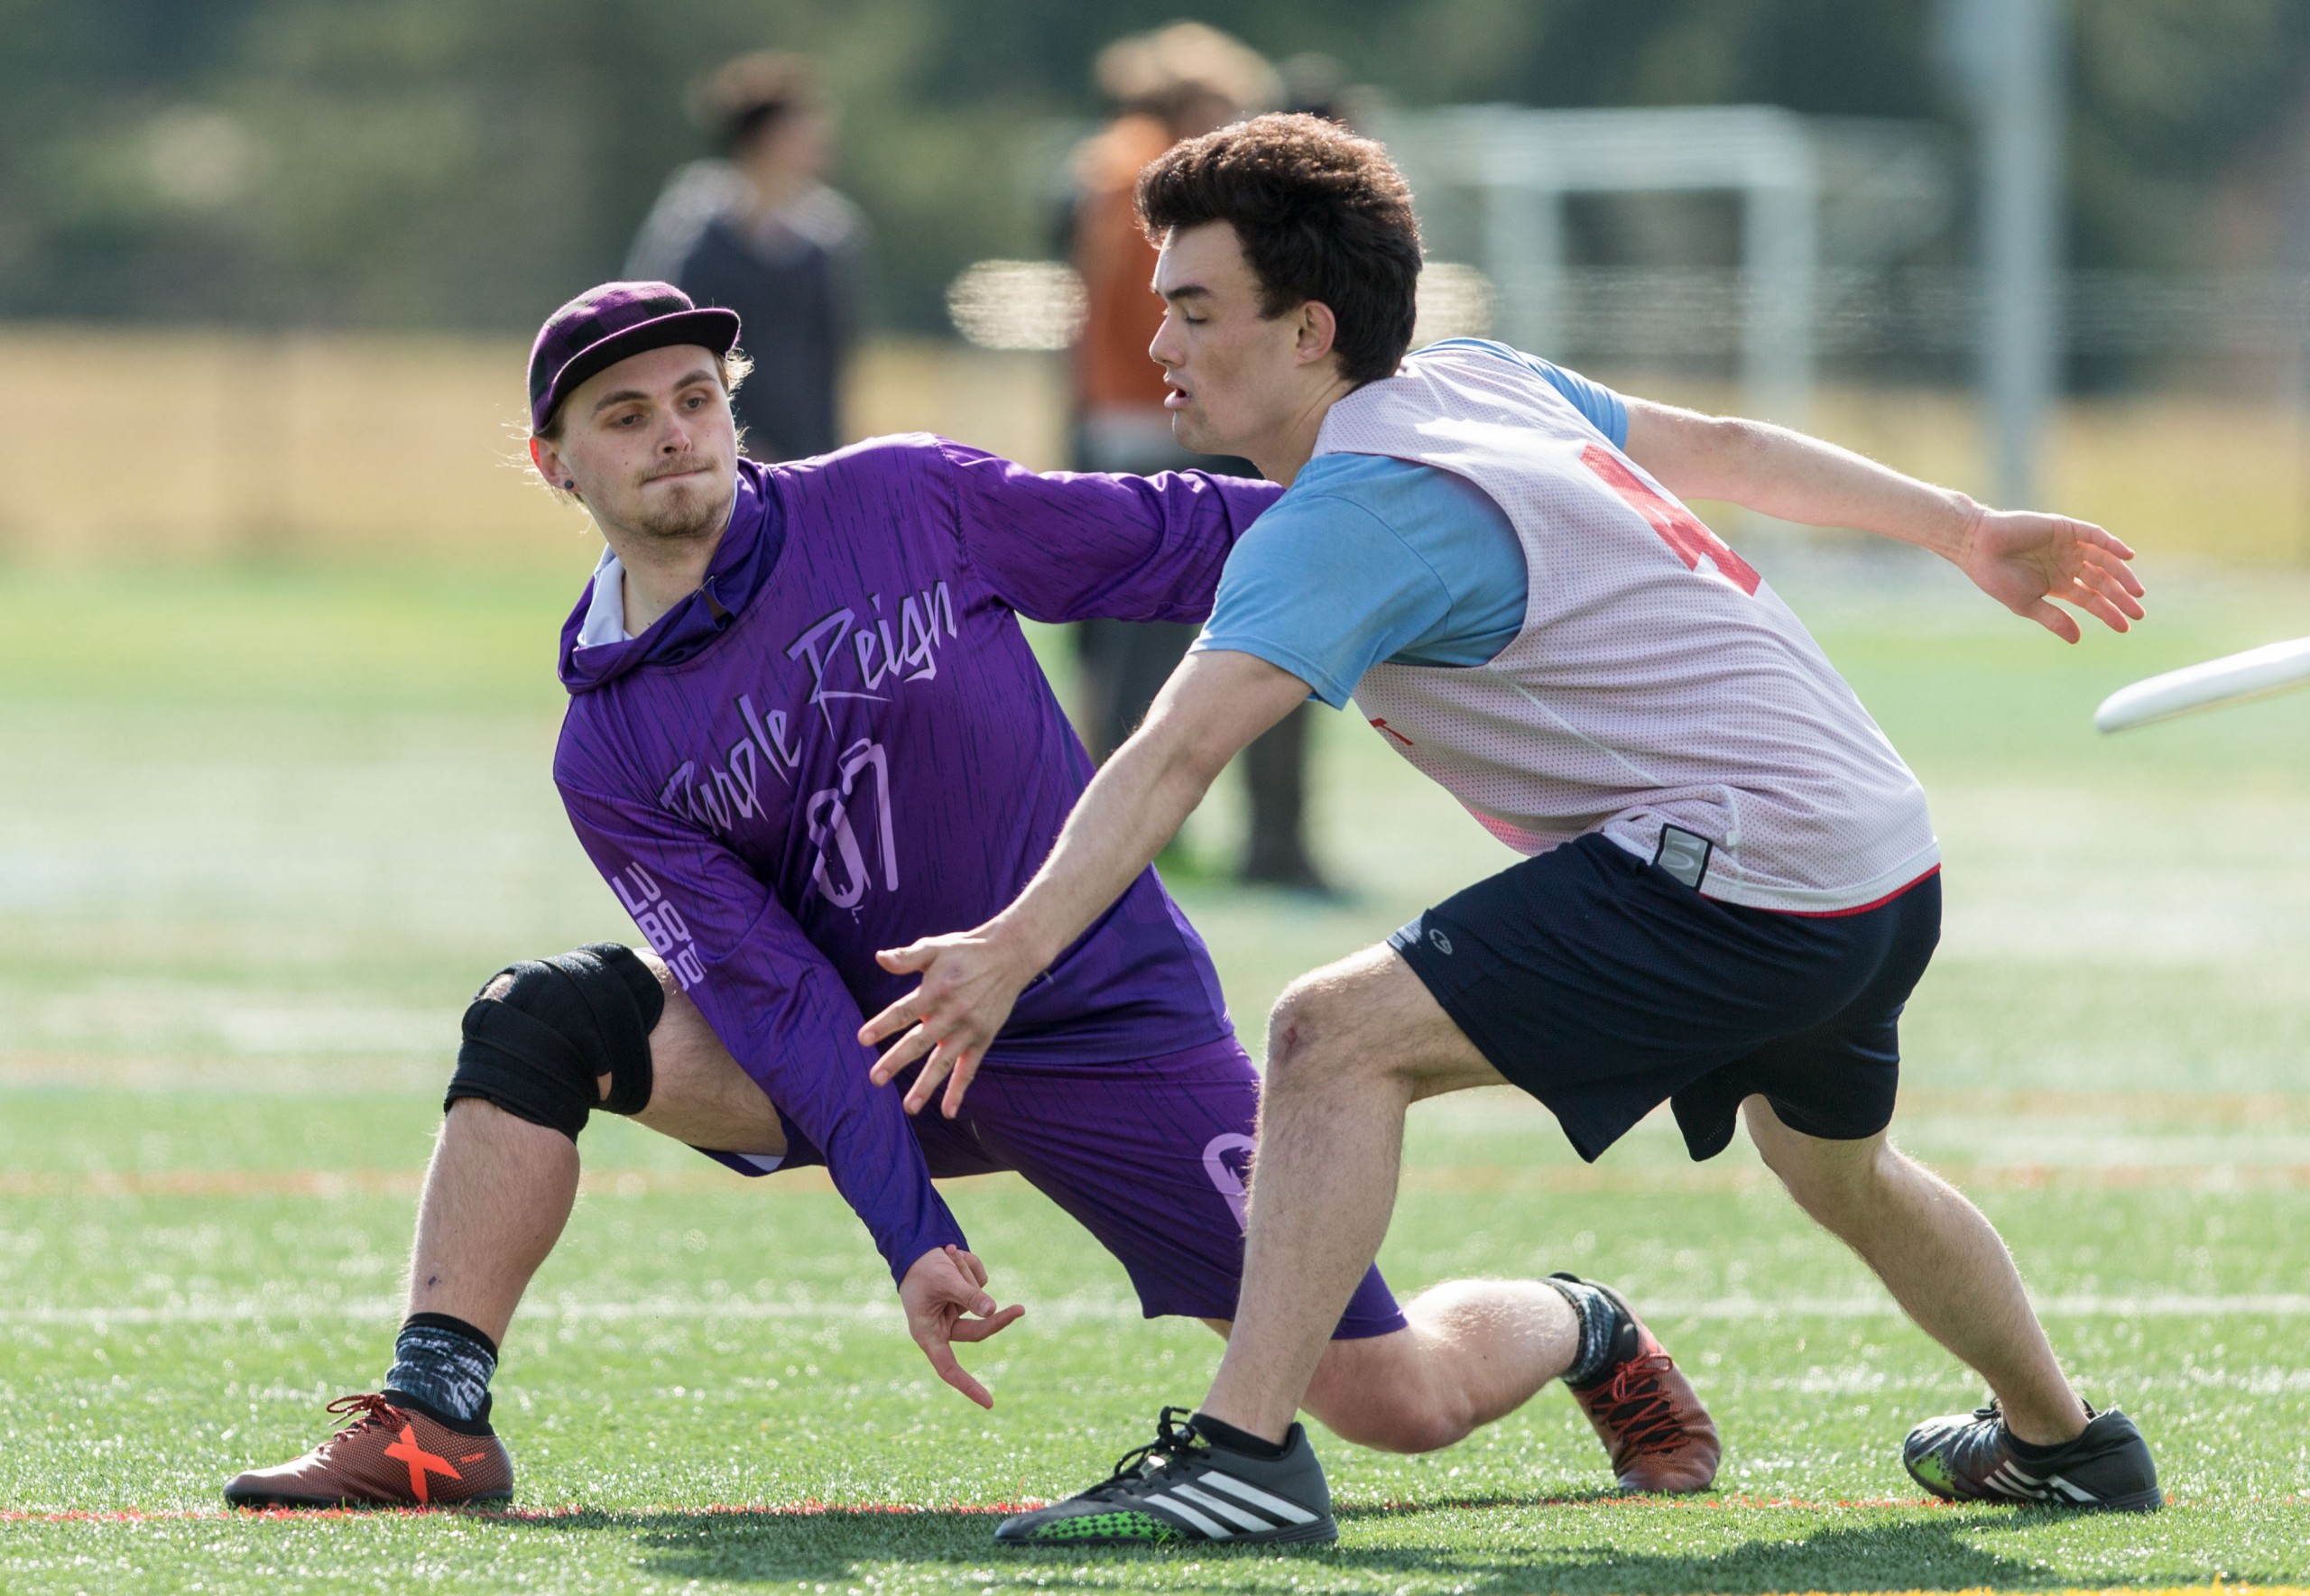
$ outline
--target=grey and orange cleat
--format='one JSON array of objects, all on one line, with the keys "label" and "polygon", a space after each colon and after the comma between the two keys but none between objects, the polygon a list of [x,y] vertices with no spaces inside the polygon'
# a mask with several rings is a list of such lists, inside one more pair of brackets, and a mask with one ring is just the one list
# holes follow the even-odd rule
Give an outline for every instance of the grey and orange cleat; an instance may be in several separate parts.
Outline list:
[{"label": "grey and orange cleat", "polygon": [[2019,1503],[2084,1509],[2153,1511],[2165,1504],[2153,1458],[2136,1425],[2118,1409],[2097,1413],[2088,1406],[2089,1422],[2081,1435],[2059,1448],[2028,1448],[2025,1455],[1994,1401],[1970,1415],[1949,1416],[1927,1421],[1911,1431],[1903,1446],[1903,1462],[1911,1478],[1934,1494],[1949,1500]]},{"label": "grey and orange cleat", "polygon": [[1721,1453],[1720,1438],[1711,1417],[1675,1361],[1623,1297],[1612,1287],[1559,1271],[1556,1278],[1591,1287],[1611,1303],[1616,1313],[1612,1361],[1602,1376],[1585,1386],[1569,1388],[1607,1450],[1620,1490],[1631,1492],[1688,1493],[1706,1490],[1714,1481]]},{"label": "grey and orange cleat", "polygon": [[1326,1481],[1302,1425],[1291,1425],[1281,1458],[1264,1460],[1209,1441],[1181,1407],[1162,1408],[1156,1440],[1123,1456],[1107,1480],[1076,1497],[1003,1520],[995,1533],[998,1545],[1171,1545],[1328,1543],[1337,1538]]},{"label": "grey and orange cleat", "polygon": [[358,1506],[415,1508],[503,1504],[512,1498],[513,1469],[509,1453],[486,1423],[487,1407],[472,1425],[452,1421],[398,1391],[346,1397],[328,1405],[332,1415],[350,1416],[346,1427],[310,1452],[285,1464],[243,1472],[226,1485],[227,1505],[252,1508],[328,1508]]}]

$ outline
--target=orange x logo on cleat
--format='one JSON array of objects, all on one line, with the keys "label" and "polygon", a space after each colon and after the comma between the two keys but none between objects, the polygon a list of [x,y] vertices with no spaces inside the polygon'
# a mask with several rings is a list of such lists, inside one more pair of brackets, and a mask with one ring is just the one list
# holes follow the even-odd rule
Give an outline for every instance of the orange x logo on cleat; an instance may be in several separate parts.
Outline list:
[{"label": "orange x logo on cleat", "polygon": [[415,1438],[413,1425],[405,1424],[398,1441],[385,1449],[383,1455],[402,1461],[408,1465],[411,1490],[420,1504],[430,1504],[428,1472],[442,1472],[453,1480],[462,1480],[457,1470],[446,1458],[424,1450]]}]

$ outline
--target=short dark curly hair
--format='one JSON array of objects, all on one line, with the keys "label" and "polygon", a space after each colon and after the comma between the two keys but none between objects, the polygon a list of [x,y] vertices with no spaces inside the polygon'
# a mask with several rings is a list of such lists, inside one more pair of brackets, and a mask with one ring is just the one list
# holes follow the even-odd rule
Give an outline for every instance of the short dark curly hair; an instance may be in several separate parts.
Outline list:
[{"label": "short dark curly hair", "polygon": [[1413,337],[1421,244],[1409,188],[1381,146],[1311,115],[1273,113],[1173,146],[1141,172],[1136,190],[1140,217],[1150,238],[1216,221],[1229,223],[1261,289],[1261,313],[1275,317],[1313,300],[1329,307],[1336,321],[1335,346],[1344,376],[1359,384],[1392,375]]}]

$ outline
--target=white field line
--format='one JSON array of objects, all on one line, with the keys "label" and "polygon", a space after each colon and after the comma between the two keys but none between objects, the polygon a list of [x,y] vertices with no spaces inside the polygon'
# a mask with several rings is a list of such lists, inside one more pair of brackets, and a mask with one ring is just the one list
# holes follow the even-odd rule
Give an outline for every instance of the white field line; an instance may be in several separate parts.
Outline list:
[{"label": "white field line", "polygon": [[[384,1321],[402,1317],[406,1306],[399,1297],[221,1299],[115,1306],[36,1306],[0,1308],[0,1326],[63,1326],[97,1328],[293,1320]],[[895,1302],[808,1302],[658,1297],[619,1302],[542,1301],[523,1305],[519,1320],[568,1323],[721,1322],[901,1323],[902,1316]],[[2310,1317],[2310,1294],[2253,1294],[2218,1296],[2157,1294],[2129,1296],[2055,1296],[2037,1301],[2041,1315],[2062,1318]],[[1842,1297],[1655,1299],[1641,1304],[1646,1317],[1658,1324],[1685,1320],[1754,1321],[1899,1317],[1899,1309],[1888,1296],[1857,1296]],[[1135,1300],[1077,1296],[1029,1305],[1029,1324],[1121,1323],[1142,1317]]]},{"label": "white field line", "polygon": [[[2250,1316],[2310,1317],[2310,1294],[2250,1294],[2204,1296],[2166,1293],[2134,1296],[2069,1295],[2036,1298],[2037,1312],[2047,1317],[2130,1319]],[[1640,1302],[1640,1311],[1649,1322],[1686,1319],[1767,1321],[1781,1318],[1901,1318],[1901,1309],[1888,1296],[1871,1295],[1840,1297],[1664,1299]]]}]

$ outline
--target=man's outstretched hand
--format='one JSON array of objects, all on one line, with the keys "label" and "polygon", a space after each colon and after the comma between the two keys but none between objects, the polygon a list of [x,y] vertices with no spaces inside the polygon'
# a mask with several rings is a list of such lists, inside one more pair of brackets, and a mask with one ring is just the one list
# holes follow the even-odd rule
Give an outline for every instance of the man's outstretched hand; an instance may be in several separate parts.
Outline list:
[{"label": "man's outstretched hand", "polygon": [[1173,835],[1232,757],[1302,703],[1312,692],[1307,681],[1252,654],[1223,649],[1191,651],[1165,685],[1140,729],[1102,766],[1075,806],[1048,858],[1007,909],[973,930],[928,938],[876,955],[883,971],[920,975],[918,986],[863,1025],[858,1040],[870,1047],[898,1038],[869,1072],[875,1084],[886,1085],[918,1058],[923,1066],[903,1100],[907,1112],[919,1112],[947,1082],[940,1110],[951,1119],[1020,996],[1113,905]]},{"label": "man's outstretched hand", "polygon": [[949,1245],[923,1254],[910,1268],[898,1287],[910,1332],[940,1378],[983,1407],[992,1409],[994,1400],[987,1389],[959,1365],[949,1345],[955,1342],[975,1342],[988,1339],[1024,1315],[1024,1306],[1016,1305],[999,1309],[984,1288],[988,1273],[975,1254]]},{"label": "man's outstretched hand", "polygon": [[2047,601],[2056,600],[2093,615],[2119,633],[2144,616],[2142,583],[2127,564],[2134,551],[2099,526],[2058,515],[1982,509],[1976,513],[1949,557],[1982,590],[2015,613],[2034,620],[2066,641],[2075,643],[2082,634],[2076,620]]},{"label": "man's outstretched hand", "polygon": [[858,1034],[862,1045],[874,1046],[896,1035],[900,1038],[873,1066],[869,1075],[876,1085],[885,1085],[919,1057],[926,1060],[903,1101],[907,1112],[917,1113],[933,1099],[942,1080],[949,1082],[940,1109],[950,1120],[957,1112],[985,1052],[1008,1019],[1019,994],[1039,972],[1021,969],[1017,959],[982,930],[929,938],[876,955],[882,967],[895,973],[916,973],[922,978],[915,989],[866,1022]]}]

